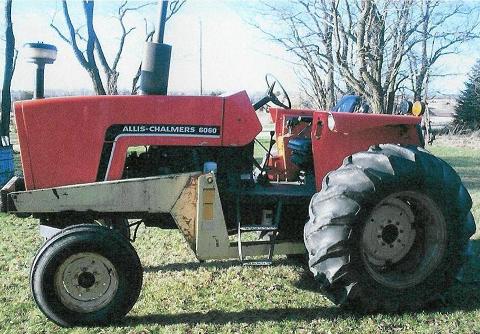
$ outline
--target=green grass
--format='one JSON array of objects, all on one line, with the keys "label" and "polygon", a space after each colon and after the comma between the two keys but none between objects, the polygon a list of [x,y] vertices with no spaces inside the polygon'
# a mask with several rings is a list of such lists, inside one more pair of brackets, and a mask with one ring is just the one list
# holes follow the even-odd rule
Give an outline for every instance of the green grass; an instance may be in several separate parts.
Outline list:
[{"label": "green grass", "polygon": [[[473,206],[472,210],[477,222],[480,222],[480,150],[475,150],[468,148],[455,147],[455,148],[440,146],[434,146],[429,148],[431,152],[440,157],[454,167],[461,177],[473,200]],[[476,239],[480,239],[480,227],[475,235]]]},{"label": "green grass", "polygon": [[[261,268],[243,268],[235,261],[216,261],[199,264],[179,233],[175,231],[141,228],[139,238],[135,244],[144,266],[144,280],[143,289],[139,300],[123,323],[111,327],[62,329],[46,319],[36,307],[30,295],[28,278],[31,261],[42,241],[38,234],[38,223],[32,219],[19,219],[12,216],[2,215],[0,219],[2,230],[0,248],[0,333],[339,333],[343,332],[362,333],[447,333],[456,332],[467,333],[480,332],[480,296],[479,283],[457,283],[447,294],[444,304],[420,312],[392,315],[384,314],[366,315],[356,314],[337,308],[316,291],[316,286],[305,269],[282,257],[277,258],[274,266]],[[463,149],[434,146],[431,150],[451,164],[462,176],[474,199],[474,212],[476,220],[480,222],[480,150]],[[474,280],[480,275],[480,268],[478,264],[479,244],[474,244],[475,255],[466,269],[465,280]]]}]

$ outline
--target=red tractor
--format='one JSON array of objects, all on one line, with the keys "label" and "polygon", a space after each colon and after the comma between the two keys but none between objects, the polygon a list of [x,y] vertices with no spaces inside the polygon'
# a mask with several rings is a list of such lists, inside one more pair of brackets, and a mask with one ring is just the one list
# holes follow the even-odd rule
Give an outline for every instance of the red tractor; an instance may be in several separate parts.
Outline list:
[{"label": "red tractor", "polygon": [[[291,109],[288,96],[278,81],[269,75],[267,95],[252,107],[245,91],[226,97],[157,95],[156,89],[165,93],[168,70],[154,75],[158,68],[153,65],[142,74],[142,90],[150,95],[49,98],[17,102],[15,108],[24,178],[13,178],[2,190],[2,210],[20,215],[30,214],[40,219],[40,231],[47,240],[37,253],[31,269],[31,287],[37,305],[48,318],[63,326],[107,323],[123,317],[136,302],[142,286],[142,266],[130,239],[130,227],[139,220],[147,226],[179,229],[199,260],[237,258],[246,265],[269,265],[274,255],[308,255],[308,263],[321,291],[334,303],[371,311],[416,310],[440,295],[451,285],[464,262],[469,239],[475,230],[471,198],[456,172],[446,163],[425,151],[418,117],[333,112]],[[255,111],[270,101],[280,108],[268,108],[275,126],[262,163],[254,159],[254,145],[262,127]],[[169,57],[169,48],[158,39],[147,47],[155,57]],[[244,233],[258,232],[258,240],[245,241]],[[278,89],[284,99],[274,93]]]}]

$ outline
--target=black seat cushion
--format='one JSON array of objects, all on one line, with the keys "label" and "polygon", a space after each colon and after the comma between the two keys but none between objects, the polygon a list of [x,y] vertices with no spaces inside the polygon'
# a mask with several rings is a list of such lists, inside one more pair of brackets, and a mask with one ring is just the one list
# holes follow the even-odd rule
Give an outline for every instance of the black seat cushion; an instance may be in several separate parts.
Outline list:
[{"label": "black seat cushion", "polygon": [[288,143],[287,147],[292,150],[291,161],[302,169],[307,170],[314,168],[313,167],[312,143],[310,138],[303,138],[299,137],[297,138],[291,139]]}]

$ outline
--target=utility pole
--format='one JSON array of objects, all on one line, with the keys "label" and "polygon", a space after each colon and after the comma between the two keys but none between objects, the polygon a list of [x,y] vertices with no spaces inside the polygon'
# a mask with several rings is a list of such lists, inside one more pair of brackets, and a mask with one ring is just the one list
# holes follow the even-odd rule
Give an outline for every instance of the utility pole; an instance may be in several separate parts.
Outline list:
[{"label": "utility pole", "polygon": [[200,95],[203,95],[203,58],[202,60],[203,54],[203,44],[202,46],[203,40],[202,42],[203,36],[202,38],[203,32],[202,21],[200,18],[199,23],[199,60],[200,88]]}]

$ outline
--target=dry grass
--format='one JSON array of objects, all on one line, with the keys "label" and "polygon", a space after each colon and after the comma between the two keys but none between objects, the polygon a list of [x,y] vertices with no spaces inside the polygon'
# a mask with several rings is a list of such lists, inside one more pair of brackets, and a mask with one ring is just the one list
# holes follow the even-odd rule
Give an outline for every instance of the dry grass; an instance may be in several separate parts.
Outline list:
[{"label": "dry grass", "polygon": [[467,134],[445,134],[437,136],[433,146],[454,147],[462,147],[476,149],[480,149],[480,130],[476,130],[478,131],[473,131]]}]

